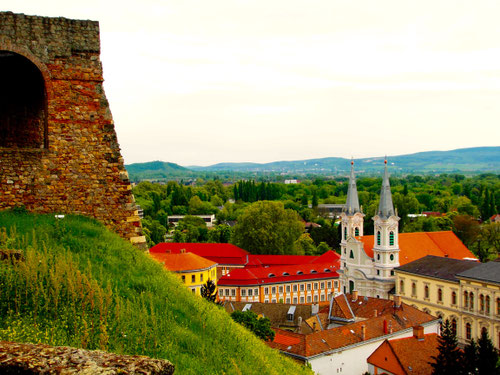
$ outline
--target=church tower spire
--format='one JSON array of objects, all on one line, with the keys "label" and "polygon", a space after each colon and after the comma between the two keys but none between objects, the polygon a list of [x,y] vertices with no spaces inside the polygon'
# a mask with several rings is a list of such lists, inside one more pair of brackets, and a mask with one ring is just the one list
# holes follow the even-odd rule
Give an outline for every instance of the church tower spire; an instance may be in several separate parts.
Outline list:
[{"label": "church tower spire", "polygon": [[384,159],[385,167],[380,196],[380,201],[377,213],[377,215],[384,219],[388,218],[395,215],[391,192],[387,164],[387,159]]},{"label": "church tower spire", "polygon": [[345,212],[349,215],[353,215],[358,212],[361,212],[360,209],[357,189],[354,171],[354,162],[355,161],[351,160],[351,171],[349,179],[349,183],[347,193],[347,197],[346,201]]}]

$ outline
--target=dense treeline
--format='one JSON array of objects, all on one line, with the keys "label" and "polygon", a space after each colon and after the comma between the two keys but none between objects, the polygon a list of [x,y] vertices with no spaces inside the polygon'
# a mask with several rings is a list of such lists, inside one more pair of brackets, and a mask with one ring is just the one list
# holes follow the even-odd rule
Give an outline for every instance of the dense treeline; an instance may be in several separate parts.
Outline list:
[{"label": "dense treeline", "polygon": [[[326,217],[320,216],[316,205],[324,203],[345,203],[347,188],[347,178],[328,179],[318,178],[301,181],[296,184],[289,184],[241,180],[233,184],[224,184],[218,180],[198,180],[187,185],[171,181],[166,184],[156,184],[141,181],[134,189],[137,202],[144,210],[145,217],[143,224],[150,244],[162,242],[167,229],[167,216],[175,214],[182,215],[215,214],[219,225],[207,231],[202,222],[197,224],[191,219],[175,235],[175,240],[224,242],[231,241],[233,228],[220,225],[223,223],[237,221],[251,203],[259,201],[281,201],[286,209],[296,211],[305,222],[314,222],[320,224],[322,229],[308,227],[307,231],[315,246],[324,242],[334,249],[338,244],[338,237],[334,223]],[[472,177],[455,174],[444,174],[436,176],[415,176],[395,177],[390,180],[394,204],[400,217],[400,232],[448,230],[454,230],[468,247],[488,253],[499,247],[491,245],[497,236],[497,226],[488,227],[481,223],[497,213],[500,200],[500,176],[496,174],[484,174]],[[361,176],[357,178],[358,195],[365,217],[365,234],[373,234],[373,223],[370,219],[377,209],[382,178]],[[442,213],[427,217],[412,217],[407,214],[420,214],[426,211]]]}]

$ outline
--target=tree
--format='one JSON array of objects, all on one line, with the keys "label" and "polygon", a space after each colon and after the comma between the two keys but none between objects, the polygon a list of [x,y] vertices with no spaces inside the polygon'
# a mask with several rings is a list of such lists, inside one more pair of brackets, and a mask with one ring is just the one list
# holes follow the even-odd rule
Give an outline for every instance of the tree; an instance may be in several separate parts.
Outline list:
[{"label": "tree", "polygon": [[450,321],[447,318],[443,325],[441,334],[438,338],[438,355],[430,357],[435,361],[429,363],[433,369],[432,375],[456,375],[460,373],[462,368],[461,363],[461,353],[457,345],[457,339],[452,329]]},{"label": "tree", "polygon": [[481,336],[478,340],[478,358],[477,356],[478,374],[481,375],[496,375],[500,374],[500,367],[498,366],[498,362],[499,356],[497,351],[493,345],[490,339],[486,330],[485,329],[481,331]]},{"label": "tree", "polygon": [[208,301],[213,302],[211,303],[216,303],[217,292],[217,288],[214,282],[209,278],[203,286],[202,284],[201,291],[201,296]]},{"label": "tree", "polygon": [[304,231],[304,225],[295,211],[291,210],[285,210],[282,202],[263,201],[259,201],[248,206],[238,220],[238,224],[234,227],[233,243],[238,246],[254,254],[294,254],[294,243]]},{"label": "tree", "polygon": [[458,215],[453,218],[454,232],[468,248],[476,239],[479,234],[479,223],[474,219],[468,216],[464,215]]},{"label": "tree", "polygon": [[265,317],[259,317],[253,312],[249,310],[243,312],[241,311],[234,311],[231,315],[232,319],[238,323],[242,325],[254,333],[258,337],[265,341],[273,341],[275,336],[275,332],[271,328],[270,320]]},{"label": "tree", "polygon": [[472,375],[477,374],[478,368],[478,347],[474,339],[472,339],[469,344],[465,346],[463,356],[463,362],[462,360],[463,368],[463,375]]},{"label": "tree", "polygon": [[192,216],[187,215],[183,219],[179,221],[178,225],[174,232],[174,242],[186,242],[191,243],[204,242],[207,240],[208,230],[204,221],[202,218],[196,216]]},{"label": "tree", "polygon": [[308,233],[303,233],[295,242],[295,244],[296,254],[301,255],[316,255],[317,251],[317,249],[312,238],[311,237]]}]

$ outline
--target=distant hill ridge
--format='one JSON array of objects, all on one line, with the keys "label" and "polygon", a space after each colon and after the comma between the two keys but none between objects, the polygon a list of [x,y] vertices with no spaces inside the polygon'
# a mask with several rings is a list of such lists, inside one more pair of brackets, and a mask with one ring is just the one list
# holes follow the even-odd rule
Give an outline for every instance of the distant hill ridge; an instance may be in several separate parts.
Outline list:
[{"label": "distant hill ridge", "polygon": [[[313,159],[290,161],[278,161],[267,163],[254,163],[250,162],[238,163],[224,162],[205,167],[199,166],[182,167],[176,164],[158,161],[154,162],[125,165],[131,176],[139,176],[148,173],[153,179],[162,176],[191,176],[199,172],[247,172],[272,173],[335,175],[344,175],[349,169],[350,159],[339,157],[327,157]],[[500,146],[482,147],[467,148],[445,151],[430,151],[387,157],[391,167],[391,173],[469,173],[500,172]],[[355,159],[358,173],[377,174],[381,172],[384,156],[373,157]]]}]

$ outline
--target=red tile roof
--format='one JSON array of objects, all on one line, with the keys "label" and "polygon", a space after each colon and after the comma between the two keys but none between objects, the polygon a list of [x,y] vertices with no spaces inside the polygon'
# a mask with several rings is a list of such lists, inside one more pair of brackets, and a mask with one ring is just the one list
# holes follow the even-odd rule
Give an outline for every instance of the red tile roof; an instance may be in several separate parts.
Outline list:
[{"label": "red tile roof", "polygon": [[271,284],[305,280],[324,279],[339,278],[337,271],[340,266],[339,261],[334,265],[327,263],[322,264],[320,263],[295,265],[268,267],[257,267],[232,270],[229,274],[221,277],[218,282],[218,285],[252,285]]},{"label": "red tile roof", "polygon": [[424,340],[419,340],[414,337],[390,340],[386,340],[368,357],[367,362],[379,368],[397,375],[405,375],[409,374],[426,375],[431,373],[432,369],[429,363],[432,356],[437,356],[438,352],[438,337],[436,333],[424,335]]},{"label": "red tile roof", "polygon": [[329,250],[320,256],[315,258],[311,263],[330,263],[328,262],[334,263],[339,262],[341,257],[340,254],[336,253],[335,251]]},{"label": "red tile roof", "polygon": [[151,253],[150,255],[156,260],[164,264],[167,269],[175,272],[190,271],[203,270],[217,265],[216,263],[192,253],[169,254],[167,253]]},{"label": "red tile roof", "polygon": [[[399,233],[399,246],[400,250],[399,257],[400,266],[421,258],[427,255],[432,255],[457,259],[476,258],[452,231],[441,231],[439,232],[425,232],[403,233]],[[373,258],[374,235],[358,237],[363,243],[365,252],[369,257]]]},{"label": "red tile roof", "polygon": [[[371,310],[371,315],[365,310],[366,319],[361,321],[321,331],[308,334],[293,334],[293,337],[298,337],[302,340],[297,344],[285,346],[278,342],[268,343],[269,346],[276,348],[284,352],[304,357],[310,357],[334,350],[338,350],[364,341],[362,337],[362,326],[365,326],[365,341],[386,336],[389,328],[394,332],[437,320],[438,319],[417,309],[403,303],[399,309],[394,309],[392,301],[379,299],[380,302],[372,302],[378,299],[371,298],[367,301],[361,296],[356,302],[350,302],[352,310],[356,310],[356,306],[364,306],[357,308],[358,312],[354,314],[358,317],[363,317],[360,313],[367,305]],[[382,313],[375,317],[372,307],[377,305]],[[291,335],[287,332],[276,328],[276,333],[287,336]],[[346,296],[348,301],[351,296]],[[361,305],[358,303],[362,301]]]},{"label": "red tile roof", "polygon": [[149,251],[151,253],[163,253],[170,252],[174,254],[178,254],[183,250],[213,261],[221,265],[237,265],[241,266],[246,265],[248,252],[232,244],[212,243],[161,243],[152,247]]},{"label": "red tile roof", "polygon": [[246,265],[252,267],[258,266],[259,267],[272,266],[276,266],[293,265],[309,263],[317,259],[319,256],[310,256],[288,255],[264,255],[250,254],[249,257],[249,263]]}]

